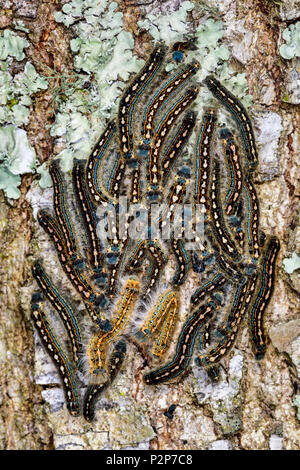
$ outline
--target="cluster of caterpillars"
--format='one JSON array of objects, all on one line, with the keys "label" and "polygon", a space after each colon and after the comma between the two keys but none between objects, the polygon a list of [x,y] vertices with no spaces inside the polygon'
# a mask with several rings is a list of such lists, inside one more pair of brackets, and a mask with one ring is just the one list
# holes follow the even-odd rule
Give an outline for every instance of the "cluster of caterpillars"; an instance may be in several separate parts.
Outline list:
[{"label": "cluster of caterpillars", "polygon": [[[151,350],[159,365],[144,376],[145,384],[157,384],[175,379],[186,370],[194,353],[199,366],[206,367],[211,377],[218,378],[217,365],[234,344],[243,318],[248,317],[251,340],[256,358],[263,358],[266,348],[266,335],[264,329],[264,314],[274,287],[275,264],[280,242],[275,236],[267,237],[259,230],[259,206],[252,175],[259,161],[252,126],[244,106],[214,76],[208,76],[201,85],[208,88],[212,95],[212,106],[206,109],[200,119],[192,109],[199,91],[195,78],[200,65],[195,61],[181,66],[170,76],[162,70],[171,53],[164,45],[159,45],[152,53],[143,68],[124,91],[120,99],[117,117],[109,122],[87,160],[74,161],[71,181],[67,182],[56,159],[51,162],[50,169],[54,190],[53,201],[54,215],[43,209],[38,214],[38,220],[53,242],[58,258],[68,280],[79,295],[87,314],[87,319],[59,291],[39,260],[33,265],[33,275],[41,290],[33,294],[31,309],[33,322],[62,379],[68,410],[74,416],[80,415],[81,409],[86,420],[94,419],[96,400],[118,373],[126,354],[126,339],[134,334],[135,340]],[[137,208],[135,222],[141,222],[143,209],[148,215],[153,204],[160,209],[151,215],[151,223],[142,223],[138,238],[131,235],[132,212],[121,207],[120,198],[125,195]],[[68,339],[59,341],[49,314],[44,312],[44,299],[51,304],[61,321]],[[89,369],[89,381],[81,407],[76,374],[85,367]],[[231,130],[218,124],[218,106],[227,108],[234,124]],[[182,162],[182,157],[194,130],[196,137],[194,151]],[[184,203],[193,209],[188,225],[184,224]],[[177,266],[170,279],[165,278],[166,267],[169,262]],[[187,228],[196,227],[192,237],[187,238]],[[187,279],[195,286],[191,292],[185,287]],[[168,238],[162,237],[162,231],[170,229]],[[100,218],[103,230],[99,231]]]}]

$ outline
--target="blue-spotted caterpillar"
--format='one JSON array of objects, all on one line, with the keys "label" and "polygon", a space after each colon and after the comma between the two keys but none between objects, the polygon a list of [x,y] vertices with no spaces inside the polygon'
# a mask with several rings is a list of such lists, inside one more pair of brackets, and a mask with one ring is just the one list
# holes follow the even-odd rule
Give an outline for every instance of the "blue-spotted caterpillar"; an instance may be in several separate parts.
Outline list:
[{"label": "blue-spotted caterpillar", "polygon": [[[107,124],[87,160],[74,160],[72,173],[73,203],[59,165],[55,160],[50,167],[53,184],[54,217],[46,209],[38,212],[38,221],[49,236],[55,248],[59,263],[90,317],[80,322],[70,302],[63,296],[39,262],[33,265],[33,274],[45,298],[56,310],[70,341],[67,350],[57,341],[58,334],[41,307],[42,294],[35,293],[32,300],[32,318],[43,343],[56,365],[64,387],[68,409],[73,416],[78,415],[81,407],[86,421],[92,421],[95,415],[97,399],[116,377],[119,370],[126,365],[126,339],[154,360],[153,370],[145,371],[144,384],[155,385],[175,379],[188,370],[195,348],[198,366],[207,368],[209,376],[214,380],[218,380],[218,370],[216,366],[235,344],[244,318],[248,316],[251,339],[256,357],[261,358],[265,352],[267,343],[263,320],[274,286],[276,258],[280,242],[272,236],[262,248],[259,235],[259,204],[252,177],[258,157],[250,118],[241,102],[213,77],[209,76],[204,81],[215,97],[232,113],[241,134],[242,147],[236,130],[221,127],[219,134],[223,144],[223,152],[217,152],[218,106],[215,102],[199,116],[193,108],[200,90],[195,78],[200,65],[196,62],[183,64],[165,80],[159,78],[168,52],[164,45],[157,45],[141,70],[125,89],[119,101],[117,114]],[[150,225],[136,237],[129,231],[133,216],[128,207],[123,208],[121,198],[125,193],[130,205],[136,205],[137,220],[146,209]],[[76,388],[76,373],[79,369],[80,355],[89,372],[82,407]],[[186,210],[192,215],[191,227],[197,227],[192,237],[188,237],[187,228],[179,217]],[[188,145],[195,131],[195,144],[192,151]],[[199,213],[203,216],[203,234],[199,227]],[[83,348],[83,337],[88,340],[87,348]],[[154,204],[159,204],[158,210],[151,212]],[[99,231],[99,219],[105,231]],[[195,259],[199,260],[200,267],[195,268]],[[168,236],[164,236],[167,228],[171,230]],[[87,241],[80,240],[83,233]]]}]

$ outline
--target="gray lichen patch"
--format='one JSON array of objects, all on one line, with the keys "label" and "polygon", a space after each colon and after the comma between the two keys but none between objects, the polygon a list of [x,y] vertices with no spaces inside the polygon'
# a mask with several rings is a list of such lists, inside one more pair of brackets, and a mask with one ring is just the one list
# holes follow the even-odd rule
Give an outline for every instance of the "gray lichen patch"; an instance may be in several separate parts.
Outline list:
[{"label": "gray lichen patch", "polygon": [[299,375],[300,375],[300,320],[293,320],[288,322],[275,325],[270,327],[269,334],[270,338],[275,348],[280,352],[286,352],[290,356],[293,363],[296,367]]},{"label": "gray lichen patch", "polygon": [[223,370],[221,373],[221,379],[216,383],[212,383],[204,369],[198,369],[194,367],[195,380],[194,391],[199,403],[209,405],[214,418],[214,422],[220,424],[224,435],[236,434],[239,430],[241,426],[240,409],[242,401],[241,388],[241,384],[243,365],[243,356],[237,352],[229,362],[228,376]]},{"label": "gray lichen patch", "polygon": [[270,180],[279,175],[280,169],[279,165],[278,144],[281,134],[283,128],[281,116],[279,114],[272,112],[268,112],[264,113],[256,113],[255,122],[259,130],[259,134],[257,138],[260,154],[259,165],[258,172],[263,175],[263,180],[266,181]]}]

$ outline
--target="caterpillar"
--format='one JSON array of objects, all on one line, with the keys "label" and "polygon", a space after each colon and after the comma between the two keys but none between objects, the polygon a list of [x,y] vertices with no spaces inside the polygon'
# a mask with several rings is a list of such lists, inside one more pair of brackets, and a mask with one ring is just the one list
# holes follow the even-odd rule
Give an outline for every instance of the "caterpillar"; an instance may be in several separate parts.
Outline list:
[{"label": "caterpillar", "polygon": [[259,205],[258,200],[255,189],[249,177],[245,176],[243,187],[245,192],[248,205],[248,214],[247,229],[249,250],[250,254],[253,259],[257,261],[260,255],[259,242],[258,238],[259,212]]},{"label": "caterpillar", "polygon": [[140,164],[136,159],[129,163],[131,163],[132,170],[131,181],[131,186],[130,201],[132,204],[136,204],[140,201],[141,193],[141,178],[142,176]]},{"label": "caterpillar", "polygon": [[146,286],[144,288],[144,292],[142,298],[146,299],[155,288],[161,276],[163,268],[165,265],[167,260],[157,242],[153,241],[147,241],[147,248],[150,255],[153,259],[153,262],[149,276]]},{"label": "caterpillar", "polygon": [[118,153],[115,164],[112,171],[108,184],[108,193],[111,197],[111,200],[117,201],[119,197],[120,193],[120,186],[125,174],[126,164],[124,160],[119,153]]},{"label": "caterpillar", "polygon": [[176,317],[178,313],[179,307],[179,301],[175,295],[167,309],[166,313],[166,317],[163,323],[158,337],[152,350],[152,353],[157,356],[162,356],[166,352],[171,336],[171,334],[174,329],[175,323],[177,318]]},{"label": "caterpillar", "polygon": [[98,184],[98,172],[100,163],[101,163],[106,150],[111,142],[112,138],[116,131],[116,126],[114,121],[110,121],[105,130],[96,144],[89,157],[86,168],[86,179],[90,193],[96,203],[100,202],[105,203],[112,202],[108,195]]},{"label": "caterpillar", "polygon": [[34,277],[38,283],[43,293],[52,304],[59,314],[63,322],[71,342],[73,357],[75,363],[78,363],[82,350],[82,342],[81,333],[75,313],[70,305],[59,293],[57,289],[46,273],[41,264],[37,261],[33,266],[32,271]]},{"label": "caterpillar", "polygon": [[210,334],[211,327],[209,323],[204,325],[203,329],[199,332],[198,337],[198,341],[199,349],[202,350],[207,349],[208,345],[209,346],[211,339],[211,332]]},{"label": "caterpillar", "polygon": [[155,134],[150,149],[148,160],[148,171],[147,176],[151,187],[159,184],[161,178],[160,169],[160,163],[159,161],[161,149],[167,135],[172,125],[179,116],[196,98],[199,91],[199,87],[192,87],[185,92],[168,110],[161,120],[155,131]]},{"label": "caterpillar", "polygon": [[139,282],[129,278],[126,282],[115,312],[111,322],[112,328],[107,332],[94,335],[91,340],[88,347],[88,354],[90,365],[91,374],[96,374],[103,369],[107,369],[106,358],[106,351],[108,344],[114,340],[116,336],[120,335],[125,328],[129,320],[134,309],[139,292]]},{"label": "caterpillar", "polygon": [[189,64],[185,67],[178,73],[174,76],[158,90],[152,98],[147,106],[143,117],[142,124],[142,135],[144,142],[149,143],[153,135],[153,130],[154,122],[156,115],[161,107],[166,104],[167,101],[184,85],[187,80],[197,72],[200,66],[198,62],[195,61],[191,64]]},{"label": "caterpillar", "polygon": [[194,198],[197,205],[201,205],[201,209],[205,214],[208,209],[208,193],[210,177],[211,157],[213,140],[216,127],[217,119],[216,111],[213,108],[205,112],[199,135],[197,139],[196,150],[196,167],[195,190],[195,194]]},{"label": "caterpillar", "polygon": [[260,359],[264,356],[266,348],[266,340],[263,323],[265,310],[269,303],[274,289],[275,276],[276,260],[280,247],[280,241],[275,237],[270,237],[265,249],[261,272],[259,276],[259,280],[256,293],[252,303],[249,315],[250,323],[250,329],[254,352],[257,359]]},{"label": "caterpillar", "polygon": [[239,126],[242,136],[245,150],[248,160],[249,170],[253,171],[257,165],[258,161],[258,156],[252,125],[245,108],[239,100],[215,78],[211,74],[204,79],[204,82],[215,97],[221,101],[231,113]]},{"label": "caterpillar", "polygon": [[186,193],[186,188],[187,184],[185,178],[177,177],[173,185],[171,186],[167,200],[167,203],[165,208],[162,212],[158,219],[157,224],[160,229],[167,225],[167,221],[171,224],[174,220],[175,214],[178,207],[181,203]]},{"label": "caterpillar", "polygon": [[109,204],[104,214],[104,217],[106,224],[107,240],[110,245],[111,251],[119,251],[120,249],[119,225],[118,222],[119,211],[118,210],[120,206]]},{"label": "caterpillar", "polygon": [[97,221],[94,207],[92,201],[89,196],[86,185],[84,175],[85,162],[82,160],[75,160],[73,166],[73,187],[78,207],[89,245],[90,261],[93,268],[94,272],[101,273],[100,279],[103,279],[102,268],[103,270],[103,257],[101,243],[97,235]]},{"label": "caterpillar", "polygon": [[209,200],[210,216],[210,225],[212,229],[213,234],[216,240],[224,252],[234,260],[238,259],[240,255],[226,227],[223,215],[222,206],[220,198],[220,184],[219,180],[220,176],[220,171],[219,162],[215,161],[213,166],[212,173],[212,177]]},{"label": "caterpillar", "polygon": [[185,323],[179,337],[176,350],[176,354],[171,362],[165,366],[153,371],[152,371],[144,376],[144,380],[146,384],[156,384],[165,382],[178,376],[187,368],[191,359],[195,340],[199,331],[202,327],[212,316],[216,306],[211,301],[207,304],[200,307]]},{"label": "caterpillar", "polygon": [[65,190],[62,173],[59,168],[57,161],[53,160],[49,166],[49,170],[53,183],[54,194],[53,198],[54,208],[55,214],[61,231],[64,238],[66,251],[69,257],[75,259],[78,251],[76,240],[73,227],[71,222],[70,217],[67,211],[65,201]]},{"label": "caterpillar", "polygon": [[225,256],[224,256],[215,249],[214,254],[214,258],[217,265],[221,272],[231,280],[234,282],[236,282],[240,281],[243,275],[241,271],[241,266],[237,264],[237,265],[232,262],[230,264],[227,260]]},{"label": "caterpillar", "polygon": [[189,259],[187,254],[184,248],[184,244],[182,239],[178,239],[172,236],[170,241],[170,245],[173,252],[176,258],[177,264],[177,268],[176,273],[173,278],[172,283],[175,285],[179,285],[183,284],[189,271]]},{"label": "caterpillar", "polygon": [[228,190],[225,196],[225,211],[227,215],[231,214],[233,209],[237,202],[241,194],[243,181],[242,172],[239,157],[238,149],[232,134],[228,129],[225,128],[220,131],[220,136],[223,140],[224,147],[226,159],[228,165],[230,177],[230,182]]},{"label": "caterpillar", "polygon": [[128,87],[127,87],[120,100],[118,115],[118,121],[120,141],[120,150],[122,155],[126,158],[131,158],[133,151],[133,133],[132,129],[133,119],[133,113],[135,106],[137,100],[144,90],[152,81],[161,66],[165,53],[165,48],[162,46],[158,46],[154,50],[142,70],[137,75]]},{"label": "caterpillar", "polygon": [[145,240],[139,240],[129,258],[127,265],[127,269],[136,269],[141,267],[142,262],[146,256],[147,244]]},{"label": "caterpillar", "polygon": [[219,289],[227,282],[227,280],[222,274],[218,273],[214,275],[213,275],[196,290],[192,295],[190,300],[193,305],[197,305],[200,301],[204,299],[207,294]]},{"label": "caterpillar", "polygon": [[198,364],[202,366],[208,366],[216,363],[222,359],[227,354],[234,344],[238,331],[238,327],[244,316],[247,310],[255,288],[256,280],[255,276],[249,278],[246,283],[240,283],[237,288],[234,294],[234,300],[232,305],[232,309],[229,314],[225,328],[219,330],[219,333],[222,337],[218,344],[208,351],[204,355],[200,355],[197,359]]},{"label": "caterpillar", "polygon": [[144,323],[141,330],[145,335],[152,337],[153,335],[157,337],[155,344],[152,351],[154,355],[160,356],[164,354],[168,346],[168,341],[174,326],[179,307],[177,295],[174,291],[168,291],[161,296],[148,316],[148,318]]},{"label": "caterpillar", "polygon": [[66,250],[61,234],[58,228],[55,220],[45,210],[41,210],[38,214],[38,220],[40,224],[53,240],[56,250],[62,266],[67,276],[75,288],[80,294],[85,301],[89,301],[96,304],[99,295],[95,293],[91,285],[67,257]]},{"label": "caterpillar", "polygon": [[118,280],[119,274],[122,268],[127,251],[128,247],[129,239],[128,235],[127,238],[121,241],[120,248],[118,252],[111,251],[108,255],[112,255],[110,259],[110,266],[108,270],[108,279],[107,288],[106,292],[109,297],[113,297],[117,290]]},{"label": "caterpillar", "polygon": [[43,344],[45,348],[51,356],[57,368],[58,372],[61,377],[66,399],[68,411],[74,417],[79,415],[80,409],[79,399],[75,381],[71,367],[69,362],[60,344],[57,340],[48,320],[46,315],[41,308],[41,295],[37,293],[33,295],[31,306],[31,317]]},{"label": "caterpillar", "polygon": [[188,111],[184,117],[181,125],[175,135],[175,136],[167,148],[162,159],[161,170],[162,168],[162,182],[164,186],[175,163],[182,152],[194,128],[196,121],[196,114],[192,111]]},{"label": "caterpillar", "polygon": [[111,384],[121,367],[126,353],[126,344],[124,340],[120,340],[115,346],[113,351],[108,361],[108,373],[109,379],[105,382],[101,384],[91,384],[88,386],[84,396],[83,403],[83,415],[86,421],[90,422],[94,420],[95,414],[95,405],[98,398],[101,393]]}]

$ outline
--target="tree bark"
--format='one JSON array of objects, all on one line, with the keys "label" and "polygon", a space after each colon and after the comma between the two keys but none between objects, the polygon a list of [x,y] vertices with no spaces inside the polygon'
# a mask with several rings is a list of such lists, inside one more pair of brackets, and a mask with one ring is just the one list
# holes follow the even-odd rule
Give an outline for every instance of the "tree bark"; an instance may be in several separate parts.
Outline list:
[{"label": "tree bark", "polygon": [[[40,251],[33,236],[36,229],[28,193],[35,179],[30,175],[23,175],[20,200],[8,202],[2,193],[0,201],[1,279],[0,352],[0,440],[2,449],[209,449],[300,449],[300,435],[296,403],[300,406],[298,382],[300,331],[299,308],[300,284],[298,272],[285,272],[283,261],[299,249],[299,142],[296,135],[300,125],[298,105],[291,75],[296,62],[283,61],[278,52],[279,37],[286,25],[297,20],[297,2],[291,2],[291,8],[262,0],[223,2],[193,0],[198,9],[192,12],[192,23],[195,31],[203,15],[214,11],[216,19],[231,18],[233,29],[228,37],[239,70],[245,72],[254,104],[252,113],[260,144],[260,162],[255,181],[261,208],[261,225],[266,234],[276,233],[281,242],[275,290],[266,315],[266,326],[270,340],[265,360],[256,361],[250,347],[247,325],[243,326],[236,346],[223,362],[221,382],[212,386],[205,375],[195,367],[178,384],[164,385],[159,390],[143,385],[143,357],[135,346],[131,343],[124,370],[111,388],[104,393],[95,423],[89,424],[81,418],[71,419],[65,408],[56,410],[48,404],[62,400],[54,366],[49,365],[49,377],[54,377],[54,383],[43,383],[40,368],[44,354],[39,352],[37,365],[35,352],[37,347],[30,318],[30,296],[34,288],[30,265]],[[53,15],[65,2],[52,1],[0,0],[0,28],[13,28],[13,20],[20,19],[31,24],[30,46],[25,53],[41,75],[46,65],[72,71],[70,46],[71,30],[55,22]],[[52,157],[54,144],[46,125],[53,123],[51,91],[37,93],[26,130],[41,163]],[[142,6],[148,5],[146,11],[176,9],[183,1],[117,1],[124,16],[124,28],[134,33],[137,53],[152,41],[150,35],[140,32],[136,25]],[[277,116],[281,124],[277,140],[272,134]],[[176,404],[172,420],[165,414],[171,404]],[[287,87],[291,88],[290,103],[283,100]],[[273,138],[277,147],[269,151]]]}]

